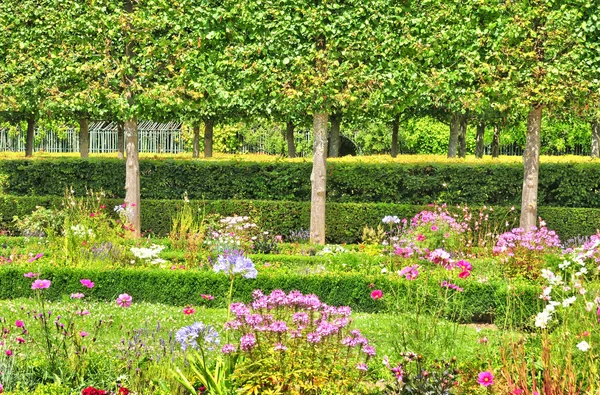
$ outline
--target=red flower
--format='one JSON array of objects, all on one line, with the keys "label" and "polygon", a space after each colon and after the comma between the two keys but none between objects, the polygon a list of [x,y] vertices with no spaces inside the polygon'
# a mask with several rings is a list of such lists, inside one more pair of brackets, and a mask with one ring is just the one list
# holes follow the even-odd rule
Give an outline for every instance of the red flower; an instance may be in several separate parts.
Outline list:
[{"label": "red flower", "polygon": [[371,292],[371,298],[377,300],[375,299],[379,299],[383,297],[383,294],[381,290],[375,290]]},{"label": "red flower", "polygon": [[128,395],[130,392],[127,388],[123,387],[120,387],[118,391],[120,395]]},{"label": "red flower", "polygon": [[82,390],[82,395],[106,395],[108,394],[107,391],[98,389],[90,386]]},{"label": "red flower", "polygon": [[190,315],[195,313],[195,309],[193,307],[189,306],[188,306],[183,309],[184,316],[185,315]]}]

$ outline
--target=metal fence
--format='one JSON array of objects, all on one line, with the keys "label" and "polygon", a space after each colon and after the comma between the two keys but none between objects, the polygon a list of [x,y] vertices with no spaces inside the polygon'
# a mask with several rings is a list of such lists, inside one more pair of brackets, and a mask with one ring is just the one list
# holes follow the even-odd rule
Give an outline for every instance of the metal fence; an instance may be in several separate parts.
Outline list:
[{"label": "metal fence", "polygon": [[[191,151],[191,132],[179,122],[161,123],[149,121],[139,121],[138,125],[139,141],[139,151],[146,153],[160,153],[175,154]],[[36,135],[34,145],[34,151],[57,153],[79,152],[79,130],[71,128],[60,134],[50,130],[44,130],[36,129]],[[253,153],[277,155],[285,154],[287,149],[280,131],[261,132],[247,141],[241,136],[239,148],[231,153]],[[89,147],[90,153],[113,153],[118,151],[118,135],[116,122],[91,122],[89,126],[90,138]],[[16,135],[11,135],[5,130],[0,130],[0,152],[25,152],[25,133],[22,131]],[[297,156],[310,156],[312,151],[312,134],[310,130],[300,130],[295,133],[295,141],[297,149]],[[590,146],[577,145],[560,149],[545,149],[542,145],[542,155],[590,155]],[[523,149],[518,143],[499,146],[499,154],[510,156],[523,156]],[[343,135],[354,144],[359,155],[363,153],[360,145],[356,143],[356,132]],[[484,149],[485,155],[491,155],[491,145],[486,145]],[[400,154],[408,154],[415,153],[400,147]]]},{"label": "metal fence", "polygon": [[[184,141],[180,123],[159,123],[148,121],[140,121],[138,125],[139,141],[139,151],[147,153],[163,153],[176,154],[184,151]],[[44,130],[36,129],[36,135],[34,145],[34,151],[58,153],[79,152],[79,130],[71,128],[61,135],[51,130]],[[116,122],[92,122],[89,126],[90,141],[89,146],[90,153],[110,153],[118,151],[118,134]],[[6,130],[0,130],[0,151],[8,151],[19,152],[25,150],[24,132],[12,137]]]}]

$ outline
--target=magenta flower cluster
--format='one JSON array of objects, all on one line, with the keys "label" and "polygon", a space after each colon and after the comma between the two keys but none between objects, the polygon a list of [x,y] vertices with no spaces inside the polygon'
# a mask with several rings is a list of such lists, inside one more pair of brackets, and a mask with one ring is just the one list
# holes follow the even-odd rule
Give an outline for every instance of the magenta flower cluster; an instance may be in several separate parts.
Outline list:
[{"label": "magenta flower cluster", "polygon": [[445,210],[445,205],[438,208],[436,212],[426,210],[422,211],[412,218],[411,223],[411,227],[415,228],[424,225],[428,225],[432,231],[437,231],[440,225],[444,224],[448,225],[451,230],[456,232],[461,233],[467,230],[467,224],[463,223],[460,223]]},{"label": "magenta flower cluster", "polygon": [[221,350],[225,355],[240,351],[252,355],[254,350],[287,352],[304,350],[311,350],[318,346],[322,351],[342,348],[347,350],[345,355],[353,355],[360,366],[359,370],[364,370],[366,362],[376,354],[375,349],[359,331],[349,329],[351,312],[351,308],[346,306],[336,307],[325,304],[314,294],[305,295],[298,291],[286,292],[277,289],[266,295],[256,289],[253,293],[253,300],[250,304],[232,303],[229,308],[235,317],[224,325],[227,329],[239,334],[239,346],[232,344],[225,344]]},{"label": "magenta flower cluster", "polygon": [[496,244],[492,251],[496,254],[506,254],[513,257],[517,251],[522,250],[534,252],[543,252],[548,249],[560,248],[561,244],[559,237],[554,231],[549,230],[545,227],[538,228],[533,226],[528,232],[521,228],[516,228],[504,233],[500,235]]}]

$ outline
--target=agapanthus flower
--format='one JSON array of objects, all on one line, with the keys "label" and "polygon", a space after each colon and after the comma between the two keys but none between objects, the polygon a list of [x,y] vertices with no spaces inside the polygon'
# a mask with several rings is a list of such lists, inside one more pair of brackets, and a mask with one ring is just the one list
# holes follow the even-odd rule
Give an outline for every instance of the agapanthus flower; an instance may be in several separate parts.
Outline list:
[{"label": "agapanthus flower", "polygon": [[382,220],[383,223],[388,224],[396,224],[400,223],[400,219],[396,216],[385,216]]},{"label": "agapanthus flower", "polygon": [[253,262],[250,258],[244,256],[243,251],[235,250],[236,251],[227,252],[219,256],[216,263],[212,269],[216,272],[223,272],[228,275],[240,274],[245,278],[256,278],[258,273]]},{"label": "agapanthus flower", "polygon": [[[213,326],[205,324],[201,322],[195,322],[194,324],[181,328],[176,332],[175,339],[181,346],[184,351],[189,347],[196,349],[205,346],[209,350],[213,350],[220,342],[218,333]],[[202,342],[199,345],[198,341]]]}]

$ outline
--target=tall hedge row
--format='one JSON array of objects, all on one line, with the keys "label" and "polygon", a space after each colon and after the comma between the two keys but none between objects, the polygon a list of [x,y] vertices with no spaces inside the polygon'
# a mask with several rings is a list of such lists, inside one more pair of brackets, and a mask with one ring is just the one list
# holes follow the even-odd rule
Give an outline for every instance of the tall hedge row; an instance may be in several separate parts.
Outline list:
[{"label": "tall hedge row", "polygon": [[[226,215],[249,215],[263,229],[287,236],[290,231],[309,228],[310,214],[310,202],[242,200],[216,200],[214,201],[191,201],[191,206],[207,213]],[[402,218],[410,218],[422,210],[430,208],[426,205],[418,205],[379,203],[327,203],[326,211],[327,242],[332,243],[353,243],[359,241],[365,225],[377,226],[385,215],[396,215]],[[594,234],[600,227],[600,209],[548,207],[540,207],[538,213],[547,223],[549,228],[555,230],[563,241],[576,236]],[[160,236],[168,234],[172,223],[172,216],[183,204],[183,200],[157,200],[147,199],[141,203],[142,227],[144,233],[153,233]],[[37,206],[60,207],[61,198],[50,196],[31,197],[27,196],[0,196],[0,228],[15,232],[13,217],[27,215]],[[496,207],[492,213],[488,213],[493,228],[504,229],[506,220],[512,223],[518,216],[518,210],[513,211],[508,207]],[[107,204],[111,206],[123,203],[118,199],[108,199]],[[478,207],[470,207],[472,212],[478,213]],[[461,211],[454,207],[448,207],[452,211]]]},{"label": "tall hedge row", "polygon": [[[80,278],[89,278],[95,282],[95,288],[86,292],[86,298],[93,300],[114,301],[119,294],[126,292],[133,297],[134,302],[146,302],[180,306],[189,304],[202,305],[206,303],[200,294],[210,294],[214,296],[211,306],[224,306],[229,284],[227,277],[219,273],[192,270],[183,271],[136,269],[102,270],[95,269],[55,268],[33,268],[37,272],[41,271],[43,278],[52,280],[52,286],[43,292],[45,298],[52,300],[61,300],[64,296],[81,290]],[[234,299],[249,302],[253,290],[262,289],[265,293],[275,289],[282,289],[286,291],[297,290],[318,295],[325,303],[338,306],[348,305],[357,311],[374,312],[385,310],[385,302],[371,299],[370,294],[372,284],[383,291],[388,298],[397,294],[401,305],[415,302],[408,298],[416,293],[414,287],[420,287],[420,300],[422,311],[438,312],[439,306],[444,304],[444,294],[435,278],[423,285],[420,281],[410,282],[396,276],[367,276],[360,274],[345,274],[301,275],[259,273],[258,279],[235,281],[234,286]],[[459,283],[466,291],[453,295],[443,315],[462,322],[481,321],[493,321],[500,325],[505,323],[522,327],[530,324],[531,318],[541,307],[541,302],[537,296],[541,290],[537,286],[519,283],[509,289],[505,281],[495,280],[484,283],[460,279]],[[0,268],[0,300],[32,296],[31,284],[32,280],[22,275],[31,269],[6,266]],[[507,291],[518,295],[522,303],[511,307],[511,322],[507,323],[506,311]]]},{"label": "tall hedge row", "polygon": [[[520,205],[523,170],[522,164],[510,163],[479,164],[467,163],[394,163],[334,162],[328,164],[327,198],[329,202],[429,204],[433,202],[505,205]],[[311,164],[306,162],[193,161],[171,160],[140,160],[142,199],[181,199],[186,191],[191,199],[223,200],[230,199],[309,201]],[[84,194],[87,189],[104,190],[109,197],[122,198],[124,193],[125,164],[117,159],[94,159],[86,160],[63,158],[48,160],[8,160],[0,162],[0,192],[11,195],[63,195],[66,186],[70,186],[79,195]],[[541,164],[538,205],[557,207],[600,207],[600,165],[591,163],[553,163]]]}]

